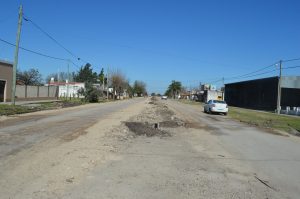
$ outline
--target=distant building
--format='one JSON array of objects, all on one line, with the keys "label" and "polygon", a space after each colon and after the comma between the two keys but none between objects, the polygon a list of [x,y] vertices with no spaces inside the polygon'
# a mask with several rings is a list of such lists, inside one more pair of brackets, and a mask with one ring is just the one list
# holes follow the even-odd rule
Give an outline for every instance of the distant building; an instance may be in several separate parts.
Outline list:
[{"label": "distant building", "polygon": [[[255,109],[262,110],[269,110],[273,111],[277,109],[278,85],[279,77],[270,77],[268,78],[258,79],[252,80],[233,83],[225,84],[225,100],[229,105],[239,107]],[[286,107],[300,107],[300,76],[290,76],[286,77],[282,77],[281,82],[281,109],[286,109]]]},{"label": "distant building", "polygon": [[202,84],[201,87],[200,91],[197,91],[195,95],[195,99],[196,97],[198,101],[205,102],[205,103],[209,101],[210,100],[223,100],[224,98],[224,92],[221,90],[217,90],[216,86],[211,84]]},{"label": "distant building", "polygon": [[13,63],[6,61],[0,60],[0,102],[2,102],[11,101],[11,97],[12,97],[11,93],[12,89],[12,85],[13,69]]},{"label": "distant building", "polygon": [[187,99],[187,100],[191,99],[191,95],[190,91],[183,91],[178,94],[178,99]]},{"label": "distant building", "polygon": [[62,82],[52,82],[52,81],[47,85],[52,86],[57,86],[59,87],[59,91],[58,96],[61,97],[77,97],[82,98],[85,96],[77,94],[79,93],[77,92],[82,89],[85,89],[85,83],[79,82],[68,82],[70,83]]},{"label": "distant building", "polygon": [[203,94],[203,102],[208,102],[210,100],[223,100],[223,91],[213,90],[205,90]]}]

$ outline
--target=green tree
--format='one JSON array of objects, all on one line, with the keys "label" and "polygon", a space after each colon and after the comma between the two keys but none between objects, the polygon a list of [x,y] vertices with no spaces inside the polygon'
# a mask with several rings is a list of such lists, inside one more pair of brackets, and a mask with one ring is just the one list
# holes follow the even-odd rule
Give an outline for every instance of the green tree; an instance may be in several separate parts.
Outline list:
[{"label": "green tree", "polygon": [[126,85],[126,90],[130,98],[132,98],[134,94],[133,89],[134,88],[130,85],[129,80],[127,80]]},{"label": "green tree", "polygon": [[26,85],[42,85],[42,76],[39,72],[38,69],[30,69],[27,71],[17,71],[17,80],[21,81],[22,82]]},{"label": "green tree", "polygon": [[93,70],[91,64],[87,63],[85,66],[81,67],[77,74],[75,74],[74,79],[75,81],[80,82],[85,82],[86,84],[86,86],[97,82],[97,80],[98,76],[96,72],[93,72]]},{"label": "green tree", "polygon": [[138,81],[136,80],[133,85],[133,92],[139,96],[146,95],[147,91],[146,90],[146,84],[142,81]]},{"label": "green tree", "polygon": [[182,89],[182,86],[181,82],[173,80],[172,80],[171,84],[168,87],[167,92],[166,90],[165,95],[170,96],[173,98],[175,98],[176,94],[177,96],[178,94]]},{"label": "green tree", "polygon": [[100,73],[99,76],[100,84],[103,84],[103,81],[105,86],[107,83],[107,78],[106,78],[104,73],[104,69],[102,68]]}]

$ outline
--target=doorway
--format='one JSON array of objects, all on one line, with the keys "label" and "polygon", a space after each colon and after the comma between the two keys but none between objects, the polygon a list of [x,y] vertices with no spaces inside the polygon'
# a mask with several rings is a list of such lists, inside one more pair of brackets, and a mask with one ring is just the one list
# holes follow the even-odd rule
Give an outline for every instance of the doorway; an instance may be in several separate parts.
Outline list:
[{"label": "doorway", "polygon": [[0,102],[4,102],[5,100],[5,91],[6,81],[0,80]]}]

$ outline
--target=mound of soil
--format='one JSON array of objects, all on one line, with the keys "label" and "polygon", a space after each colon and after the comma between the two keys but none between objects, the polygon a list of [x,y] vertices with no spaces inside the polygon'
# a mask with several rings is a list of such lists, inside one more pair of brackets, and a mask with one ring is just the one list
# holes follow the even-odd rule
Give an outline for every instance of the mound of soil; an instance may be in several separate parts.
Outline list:
[{"label": "mound of soil", "polygon": [[148,137],[158,136],[163,137],[167,137],[171,136],[170,133],[167,132],[162,130],[153,128],[153,126],[147,123],[135,122],[125,122],[125,124],[129,129],[131,131],[137,135],[139,136],[142,135],[146,135]]}]

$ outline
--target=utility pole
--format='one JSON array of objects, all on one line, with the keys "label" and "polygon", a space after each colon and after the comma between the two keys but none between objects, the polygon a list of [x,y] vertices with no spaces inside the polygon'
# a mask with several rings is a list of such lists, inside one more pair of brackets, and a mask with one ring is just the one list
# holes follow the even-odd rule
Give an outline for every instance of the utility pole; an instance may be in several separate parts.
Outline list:
[{"label": "utility pole", "polygon": [[57,78],[58,86],[59,84],[59,70],[58,68]]},{"label": "utility pole", "polygon": [[109,99],[109,68],[107,68],[107,102]]},{"label": "utility pole", "polygon": [[67,71],[68,75],[67,73],[68,77],[68,78],[66,82],[67,86],[67,100],[69,97],[69,82],[70,78],[69,77],[70,77],[69,72],[69,64],[70,60],[68,60],[67,69]]},{"label": "utility pole", "polygon": [[224,85],[225,78],[223,76],[222,80],[223,88],[222,96],[223,100],[222,98],[223,102],[225,99],[225,83]]},{"label": "utility pole", "polygon": [[103,75],[102,84],[103,92],[105,88],[105,75]]},{"label": "utility pole", "polygon": [[12,105],[15,105],[15,101],[16,83],[16,74],[18,62],[19,44],[20,40],[21,30],[23,14],[23,7],[24,6],[20,5],[19,10],[18,27],[17,31],[16,44],[15,54],[14,58],[13,71],[12,93],[12,97],[11,99]]},{"label": "utility pole", "polygon": [[281,87],[282,71],[282,60],[280,60],[279,63],[279,68],[280,66],[279,71],[278,86],[278,90],[277,95],[278,93],[277,98],[277,114],[280,114],[281,106]]}]

